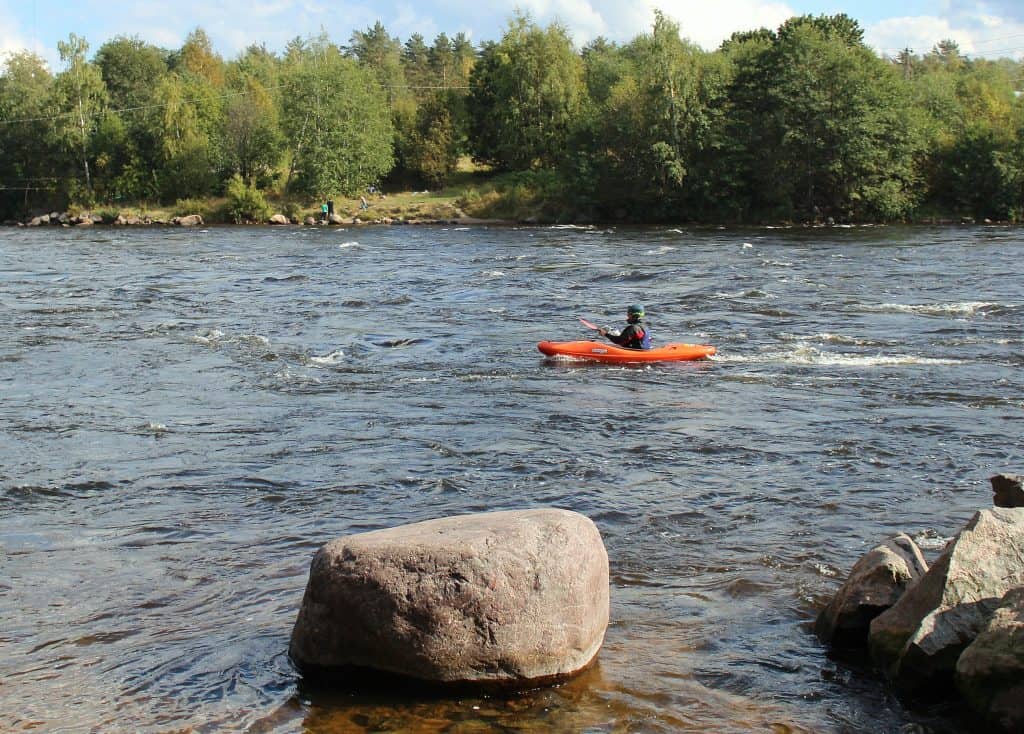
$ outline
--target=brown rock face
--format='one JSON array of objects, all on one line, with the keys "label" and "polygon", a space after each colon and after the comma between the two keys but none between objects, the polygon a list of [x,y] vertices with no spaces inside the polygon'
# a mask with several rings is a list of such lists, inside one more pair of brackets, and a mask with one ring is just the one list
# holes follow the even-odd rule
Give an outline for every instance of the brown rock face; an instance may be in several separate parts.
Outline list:
[{"label": "brown rock face", "polygon": [[833,600],[818,615],[815,626],[815,632],[823,642],[842,645],[865,642],[870,621],[896,603],[909,585],[924,575],[927,565],[920,550],[911,538],[904,534],[899,534],[869,551],[854,566],[847,580],[840,588]]},{"label": "brown rock face", "polygon": [[937,678],[951,679],[957,660],[965,647],[973,641],[1009,589],[1024,584],[1024,508],[997,508],[977,513],[919,582],[908,589],[894,606],[874,619],[870,624],[869,645],[872,656],[894,678],[911,688]]},{"label": "brown rock face", "polygon": [[608,558],[598,530],[588,518],[566,510],[542,509],[458,516],[340,538],[323,546],[313,558],[309,580],[290,644],[291,658],[305,675],[368,669],[443,684],[476,684],[521,687],[568,677],[592,663],[602,643],[609,615]]},{"label": "brown rock face", "polygon": [[991,723],[1008,732],[1024,732],[1024,587],[1019,587],[1007,593],[988,624],[957,661],[957,685],[969,703]]}]

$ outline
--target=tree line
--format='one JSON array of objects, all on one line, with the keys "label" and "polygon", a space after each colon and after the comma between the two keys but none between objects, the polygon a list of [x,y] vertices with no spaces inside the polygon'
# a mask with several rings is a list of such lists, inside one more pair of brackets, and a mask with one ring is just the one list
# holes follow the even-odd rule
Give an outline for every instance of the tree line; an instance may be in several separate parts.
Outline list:
[{"label": "tree line", "polygon": [[89,56],[89,43],[74,34],[58,45],[62,69],[52,74],[41,58],[27,51],[8,56],[0,74],[0,216],[8,218],[71,203],[86,207],[231,195],[237,202],[269,196],[296,202],[357,194],[373,184],[438,188],[447,185],[465,155],[490,168],[510,191],[528,189],[552,219],[725,222],[810,221],[893,221],[932,216],[961,216],[1021,221],[1024,212],[1024,64],[965,58],[953,42],[943,41],[928,52],[880,56],[864,44],[860,24],[846,15],[793,17],[778,28],[738,33],[710,52],[682,39],[679,26],[658,11],[651,30],[622,45],[600,38],[577,50],[562,24],[539,25],[523,14],[512,17],[501,39],[473,45],[465,35],[439,35],[430,43],[417,33],[403,43],[379,22],[339,46],[326,36],[293,39],[280,54],[254,44],[230,61],[217,54],[204,31],[197,29],[173,52],[127,36],[114,37]]}]

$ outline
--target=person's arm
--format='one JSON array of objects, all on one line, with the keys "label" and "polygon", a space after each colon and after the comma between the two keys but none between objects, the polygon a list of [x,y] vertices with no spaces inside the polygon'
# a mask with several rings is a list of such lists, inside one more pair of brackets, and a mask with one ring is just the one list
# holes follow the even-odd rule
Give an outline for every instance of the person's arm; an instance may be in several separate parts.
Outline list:
[{"label": "person's arm", "polygon": [[625,346],[633,336],[633,325],[631,324],[620,332],[616,332],[605,329],[600,330],[600,333],[614,343],[621,346]]}]

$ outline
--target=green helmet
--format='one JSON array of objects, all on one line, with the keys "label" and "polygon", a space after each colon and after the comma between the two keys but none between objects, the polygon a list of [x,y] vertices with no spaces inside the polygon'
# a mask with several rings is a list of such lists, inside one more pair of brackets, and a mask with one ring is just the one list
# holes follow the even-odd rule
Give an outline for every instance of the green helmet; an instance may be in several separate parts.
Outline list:
[{"label": "green helmet", "polygon": [[645,315],[643,305],[633,304],[628,307],[627,312],[628,317],[636,317],[641,318]]}]

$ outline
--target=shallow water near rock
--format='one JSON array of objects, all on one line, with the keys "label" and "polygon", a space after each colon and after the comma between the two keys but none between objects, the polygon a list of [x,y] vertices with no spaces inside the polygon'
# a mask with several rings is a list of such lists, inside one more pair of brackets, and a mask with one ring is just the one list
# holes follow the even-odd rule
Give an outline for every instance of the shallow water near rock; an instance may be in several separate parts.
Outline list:
[{"label": "shallow water near rock", "polygon": [[[674,229],[432,228],[47,230],[0,231],[0,554],[1,721],[15,730],[75,731],[430,732],[523,731],[736,732],[965,731],[969,720],[955,705],[899,700],[866,664],[831,659],[811,633],[810,622],[856,560],[879,540],[904,530],[932,556],[990,498],[989,475],[1023,470],[1024,230],[1012,228]],[[592,517],[604,536],[612,568],[612,619],[597,666],[559,687],[499,697],[436,696],[419,690],[315,689],[300,681],[286,654],[314,549],[340,535],[460,513],[540,506],[566,507]],[[618,367],[546,360],[534,347],[538,340],[587,338],[578,318],[621,326],[626,304],[644,302],[655,341],[714,343],[719,355],[706,362]]]}]

